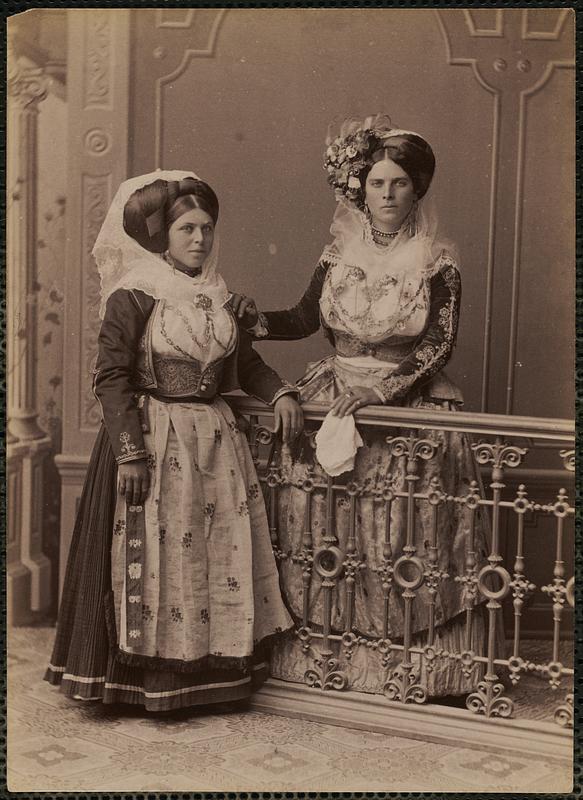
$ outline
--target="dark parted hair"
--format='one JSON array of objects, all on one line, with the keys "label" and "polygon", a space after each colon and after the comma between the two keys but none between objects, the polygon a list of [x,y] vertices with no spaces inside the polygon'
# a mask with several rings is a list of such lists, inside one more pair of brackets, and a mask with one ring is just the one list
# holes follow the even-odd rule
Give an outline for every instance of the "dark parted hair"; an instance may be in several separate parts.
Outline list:
[{"label": "dark parted hair", "polygon": [[414,134],[405,133],[383,139],[378,139],[371,145],[371,154],[368,160],[369,165],[359,173],[364,203],[364,197],[367,177],[374,164],[386,158],[390,159],[404,170],[411,179],[418,199],[422,198],[426,193],[431,183],[435,169],[435,157],[431,147],[424,139]]},{"label": "dark parted hair", "polygon": [[152,183],[138,189],[130,196],[124,208],[123,225],[125,232],[149,252],[162,253],[168,248],[168,231],[173,222],[186,212],[195,208],[199,208],[209,214],[215,225],[219,214],[219,204],[216,194],[208,184],[191,176],[178,181],[169,181],[158,179]]}]

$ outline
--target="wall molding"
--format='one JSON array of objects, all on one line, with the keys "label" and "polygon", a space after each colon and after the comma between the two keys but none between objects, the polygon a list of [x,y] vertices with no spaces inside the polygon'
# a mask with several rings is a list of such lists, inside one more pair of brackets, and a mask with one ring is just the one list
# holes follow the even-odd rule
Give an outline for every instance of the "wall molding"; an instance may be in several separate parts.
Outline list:
[{"label": "wall molding", "polygon": [[[503,411],[510,415],[514,409],[521,259],[527,114],[527,100],[547,84],[555,69],[573,68],[575,62],[571,55],[572,42],[563,34],[568,11],[562,10],[553,32],[528,32],[528,9],[498,9],[494,29],[481,29],[476,26],[470,10],[435,10],[435,14],[445,45],[447,63],[452,66],[470,66],[480,87],[494,96],[493,103],[491,172],[485,314],[482,368],[481,412],[488,411],[492,362],[494,303],[494,274],[497,264],[509,260],[512,264],[509,310],[509,328],[506,361],[506,388]],[[496,222],[499,212],[499,198],[502,191],[513,200],[512,218],[513,222],[512,244],[500,247]],[[509,153],[516,165],[513,179],[499,179],[502,150]],[[516,139],[502,142],[501,132],[507,120],[518,120]],[[494,40],[490,45],[486,39]]]},{"label": "wall molding", "polygon": [[[157,79],[155,86],[155,168],[162,168],[163,132],[163,102],[165,89],[184,74],[192,58],[213,58],[215,54],[219,32],[227,13],[228,9],[217,9],[206,42],[201,48],[187,48],[183,53],[181,61],[173,71]],[[162,25],[157,22],[157,27],[176,28],[189,28],[194,20],[194,12],[192,9],[188,18],[188,24],[168,24]],[[158,21],[161,17],[163,10],[158,10]]]}]

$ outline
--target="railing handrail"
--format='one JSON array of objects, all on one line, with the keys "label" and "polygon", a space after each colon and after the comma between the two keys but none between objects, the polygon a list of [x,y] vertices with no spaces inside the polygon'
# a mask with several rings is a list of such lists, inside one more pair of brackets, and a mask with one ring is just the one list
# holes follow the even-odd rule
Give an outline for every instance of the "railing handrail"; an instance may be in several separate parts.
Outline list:
[{"label": "railing handrail", "polygon": [[[533,440],[546,440],[570,445],[574,445],[575,425],[574,420],[512,415],[440,410],[421,408],[382,406],[378,405],[365,408],[356,412],[355,417],[359,424],[376,426],[425,428],[485,435],[520,437]],[[225,398],[233,408],[242,413],[261,416],[270,416],[273,412],[273,408],[259,400],[248,396],[230,395]],[[329,409],[326,404],[308,402],[302,404],[305,419],[309,421],[323,421]]]}]

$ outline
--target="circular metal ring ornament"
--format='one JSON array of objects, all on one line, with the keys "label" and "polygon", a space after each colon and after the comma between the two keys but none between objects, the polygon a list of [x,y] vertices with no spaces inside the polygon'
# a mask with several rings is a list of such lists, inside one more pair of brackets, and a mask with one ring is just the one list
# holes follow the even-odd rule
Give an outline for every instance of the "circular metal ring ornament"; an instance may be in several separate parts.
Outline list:
[{"label": "circular metal ring ornament", "polygon": [[330,579],[337,578],[342,571],[343,567],[344,555],[338,547],[331,546],[319,549],[315,554],[313,561],[315,570],[321,577]]},{"label": "circular metal ring ornament", "polygon": [[[395,563],[393,569],[393,576],[396,583],[403,589],[415,590],[420,587],[423,582],[424,576],[424,568],[423,564],[419,558],[415,557],[401,556]],[[413,571],[416,572],[416,577],[412,579],[407,580],[402,572],[408,566],[413,568]]]},{"label": "circular metal ring ornament", "polygon": [[565,589],[566,587],[566,598],[570,606],[573,607],[575,599],[574,596],[575,584],[575,580],[572,576],[567,583]]},{"label": "circular metal ring ornament", "polygon": [[[507,570],[500,566],[485,565],[478,575],[478,586],[482,594],[487,598],[491,600],[498,600],[502,599],[508,594],[510,587],[511,577]],[[497,590],[492,590],[486,586],[485,579],[490,575],[495,575],[499,577],[502,582],[502,586]]]}]

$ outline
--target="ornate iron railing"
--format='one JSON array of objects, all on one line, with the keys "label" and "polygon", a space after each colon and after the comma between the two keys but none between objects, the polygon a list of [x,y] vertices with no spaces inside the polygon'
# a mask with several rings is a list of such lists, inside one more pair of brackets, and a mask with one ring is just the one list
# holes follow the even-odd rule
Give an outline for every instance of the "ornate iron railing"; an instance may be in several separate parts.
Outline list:
[{"label": "ornate iron railing", "polygon": [[[512,717],[515,708],[510,691],[525,676],[537,675],[557,691],[572,679],[573,669],[563,661],[566,609],[574,604],[574,577],[567,577],[565,564],[572,552],[571,536],[574,511],[564,487],[574,478],[574,423],[564,420],[405,408],[369,407],[355,414],[358,428],[381,430],[392,458],[405,460],[405,482],[397,490],[388,479],[374,494],[374,501],[385,505],[386,527],[380,562],[369,567],[358,549],[358,503],[367,491],[348,475],[339,480],[309,474],[299,487],[306,495],[301,551],[294,553],[282,549],[278,529],[278,494],[286,482],[277,457],[279,443],[270,430],[272,409],[248,397],[229,397],[233,410],[251,419],[248,434],[252,454],[265,489],[273,549],[279,563],[291,559],[302,568],[302,614],[294,632],[313,663],[303,676],[306,685],[334,691],[351,688],[342,662],[348,663],[359,646],[376,650],[387,673],[383,692],[390,701],[422,703],[428,699],[426,679],[441,658],[458,663],[465,677],[478,676],[465,702],[470,711],[488,716]],[[450,505],[466,508],[469,527],[465,556],[465,573],[454,578],[465,586],[466,633],[464,646],[446,651],[436,645],[435,600],[441,580],[450,577],[439,568],[438,515],[440,508]],[[464,496],[447,494],[434,476],[425,492],[415,491],[420,463],[434,459],[438,445],[427,436],[427,431],[453,431],[470,435],[474,460],[489,489],[474,480]],[[368,569],[375,573],[382,589],[382,635],[362,637],[354,626],[357,586],[362,571]],[[528,522],[535,517],[554,521],[546,536],[554,536],[552,575],[537,585],[529,578],[525,550]],[[535,589],[548,599],[550,658],[524,653],[523,621]],[[480,509],[488,509],[491,530],[487,562],[478,565],[473,547],[474,524]],[[424,645],[415,644],[411,619],[414,599],[423,585],[428,595],[428,627]],[[530,497],[526,484],[517,482],[510,498],[505,496],[505,482],[514,470],[524,479],[531,478],[536,486],[557,484],[559,490],[543,503]],[[326,524],[321,546],[314,546],[309,498],[316,491],[326,497]],[[406,541],[399,554],[392,553],[390,524],[392,503],[402,503],[406,509]],[[471,630],[477,605],[486,605],[487,615],[485,652],[481,655],[472,650]],[[415,545],[416,509],[423,502],[430,508],[431,535],[422,554]],[[349,514],[349,531],[342,547],[334,530],[334,503],[339,494],[345,497]],[[403,635],[392,640],[388,612],[391,593],[399,593],[403,607]],[[310,402],[303,407],[309,438],[313,438],[328,409]],[[332,593],[342,585],[346,611],[344,630],[333,630]],[[569,690],[554,711],[554,720],[565,728],[573,724],[573,694]],[[516,543],[512,559],[502,553],[502,515],[510,515]],[[511,629],[506,631],[510,653],[500,656],[496,643],[503,623],[502,606],[510,606]],[[315,576],[322,596],[322,625],[310,624],[310,605]],[[527,456],[533,465],[525,469]]]}]

